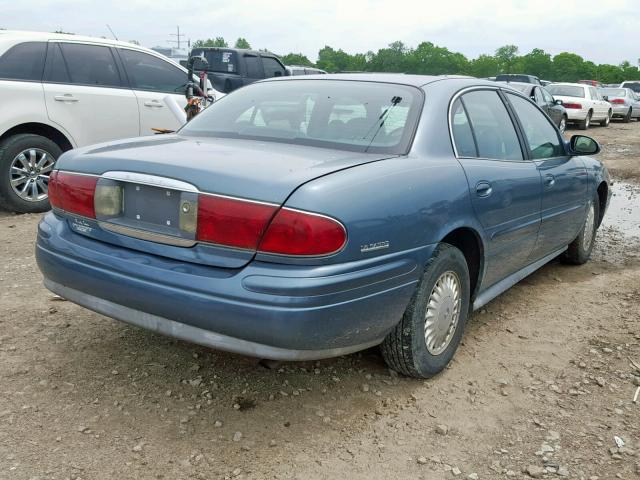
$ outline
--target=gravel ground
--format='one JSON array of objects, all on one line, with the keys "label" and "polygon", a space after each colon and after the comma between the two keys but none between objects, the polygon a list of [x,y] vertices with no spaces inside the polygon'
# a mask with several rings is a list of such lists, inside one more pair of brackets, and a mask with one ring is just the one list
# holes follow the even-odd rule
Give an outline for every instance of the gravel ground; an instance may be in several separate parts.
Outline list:
[{"label": "gravel ground", "polygon": [[334,479],[489,479],[518,478],[631,479],[640,477],[640,401],[632,403],[640,378],[640,123],[613,124],[608,128],[594,128],[587,132],[605,144],[601,156],[619,180],[611,213],[600,231],[591,263],[577,268],[552,262],[472,316],[456,359],[444,373],[426,382],[398,377],[386,368],[377,350],[320,362],[275,364],[211,350],[166,338],[109,319],[56,299],[44,289],[33,256],[34,238],[39,215],[14,215],[0,211],[0,361],[0,479],[216,479],[229,478]]}]

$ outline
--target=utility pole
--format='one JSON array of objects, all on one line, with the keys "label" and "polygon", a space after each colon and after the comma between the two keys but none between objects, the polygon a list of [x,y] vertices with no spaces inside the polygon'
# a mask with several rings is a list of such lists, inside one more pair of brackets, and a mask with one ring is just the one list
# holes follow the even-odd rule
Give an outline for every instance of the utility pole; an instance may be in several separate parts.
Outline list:
[{"label": "utility pole", "polygon": [[181,38],[185,36],[185,35],[180,33],[180,29],[178,25],[177,27],[177,33],[175,34],[170,34],[170,36],[176,37],[176,40],[169,40],[170,43],[175,43],[177,44],[177,48],[180,49],[181,43]]}]

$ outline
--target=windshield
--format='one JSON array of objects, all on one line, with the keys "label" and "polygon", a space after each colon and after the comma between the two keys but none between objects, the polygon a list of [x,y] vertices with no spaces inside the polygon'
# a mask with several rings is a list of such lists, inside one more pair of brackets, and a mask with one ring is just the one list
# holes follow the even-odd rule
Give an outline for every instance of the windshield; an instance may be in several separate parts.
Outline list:
[{"label": "windshield", "polygon": [[186,125],[179,133],[184,135],[247,139],[331,148],[359,152],[401,154],[407,151],[411,141],[423,99],[421,91],[415,87],[384,83],[331,80],[317,80],[289,79],[282,81],[259,82],[240,89],[216,102]]},{"label": "windshield", "polygon": [[585,93],[583,87],[567,85],[555,85],[553,84],[546,87],[551,94],[555,96],[565,96],[572,97],[585,98]]},{"label": "windshield", "polygon": [[238,73],[238,57],[237,52],[221,50],[193,49],[191,56],[199,56],[204,50],[205,57],[208,63],[207,71],[222,73]]},{"label": "windshield", "polygon": [[625,82],[620,86],[623,87],[628,88],[632,90],[637,93],[640,93],[640,82]]},{"label": "windshield", "polygon": [[603,88],[605,89],[601,89],[601,93],[610,97],[626,97],[626,90],[622,88]]}]

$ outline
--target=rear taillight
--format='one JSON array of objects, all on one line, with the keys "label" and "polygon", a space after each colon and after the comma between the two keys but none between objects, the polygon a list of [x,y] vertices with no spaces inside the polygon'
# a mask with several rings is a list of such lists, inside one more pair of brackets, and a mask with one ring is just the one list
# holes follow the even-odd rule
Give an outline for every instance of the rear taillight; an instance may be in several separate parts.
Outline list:
[{"label": "rear taillight", "polygon": [[196,240],[238,248],[255,250],[266,229],[267,225],[278,207],[274,205],[210,195],[199,195],[198,201],[197,228]]},{"label": "rear taillight", "polygon": [[279,211],[271,222],[259,246],[259,251],[265,253],[296,256],[315,256],[326,255],[338,252],[344,247],[347,239],[346,231],[342,224],[336,220],[322,215],[284,208]]},{"label": "rear taillight", "polygon": [[51,174],[49,178],[48,190],[49,200],[53,207],[74,214],[95,219],[94,200],[94,193],[98,177],[72,173],[57,171]]},{"label": "rear taillight", "polygon": [[578,103],[572,103],[564,102],[562,105],[567,109],[582,109],[582,105]]},{"label": "rear taillight", "polygon": [[623,104],[625,103],[624,99],[612,99],[608,101],[613,104]]}]

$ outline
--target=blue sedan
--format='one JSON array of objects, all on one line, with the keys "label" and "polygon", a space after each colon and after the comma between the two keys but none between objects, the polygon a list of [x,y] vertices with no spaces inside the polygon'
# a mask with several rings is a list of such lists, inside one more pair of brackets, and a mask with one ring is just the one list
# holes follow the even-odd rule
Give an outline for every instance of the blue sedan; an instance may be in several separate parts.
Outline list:
[{"label": "blue sedan", "polygon": [[607,169],[591,156],[601,149],[590,137],[575,136],[567,143],[546,115],[526,97],[506,86],[471,78],[372,74],[292,77],[263,81],[241,89],[218,101],[175,134],[106,143],[68,152],[59,158],[48,187],[52,209],[39,224],[36,255],[47,288],[66,299],[107,316],[174,337],[228,351],[280,360],[307,360],[337,356],[378,345],[390,367],[408,376],[429,377],[441,371],[451,360],[461,340],[468,315],[557,256],[574,265],[587,262],[611,194]]}]

